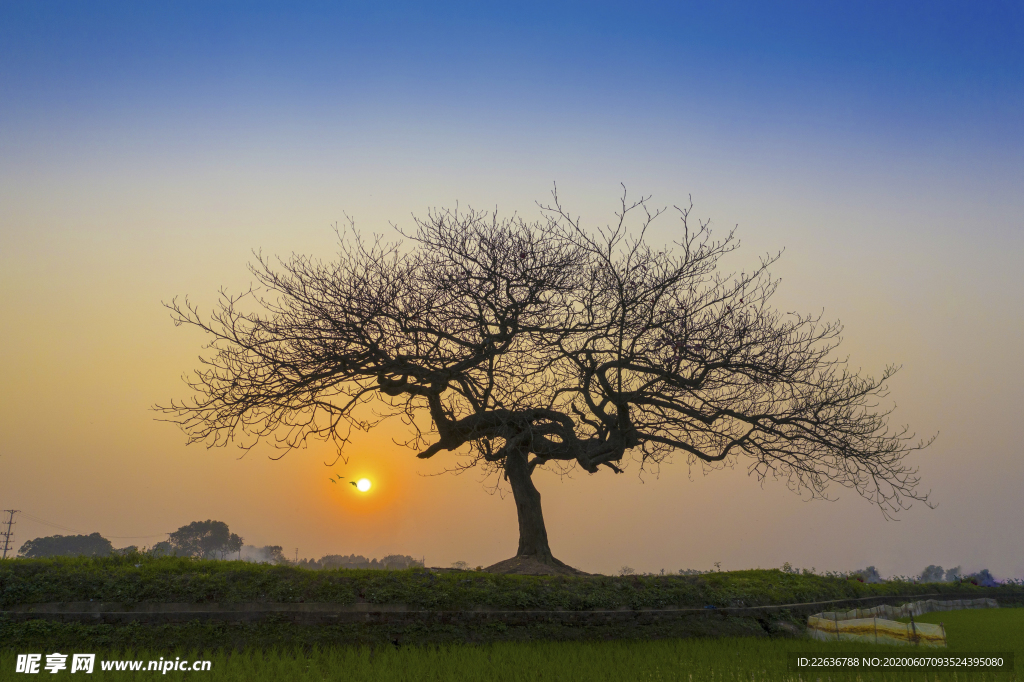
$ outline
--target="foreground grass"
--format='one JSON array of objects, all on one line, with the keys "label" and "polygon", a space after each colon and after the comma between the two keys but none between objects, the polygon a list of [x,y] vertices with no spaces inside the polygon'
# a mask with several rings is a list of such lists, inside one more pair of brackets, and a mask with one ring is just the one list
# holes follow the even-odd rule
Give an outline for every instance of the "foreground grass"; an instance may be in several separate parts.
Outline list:
[{"label": "foreground grass", "polygon": [[[169,680],[240,681],[308,680],[319,682],[326,680],[407,682],[482,680],[504,682],[546,680],[600,682],[681,680],[687,682],[730,680],[749,682],[799,680],[802,676],[788,669],[785,654],[789,651],[835,655],[886,651],[905,656],[904,647],[875,647],[743,638],[708,640],[671,640],[644,642],[494,644],[476,647],[462,645],[431,648],[415,647],[374,649],[341,647],[324,650],[255,651],[243,653],[129,652],[98,655],[96,669],[89,679],[106,680],[151,679],[156,675]],[[927,673],[915,671],[872,671],[858,670],[803,674],[803,680],[878,680],[882,681],[931,680],[1016,680],[1014,673]],[[211,660],[212,666],[209,672],[122,672],[101,670],[100,660],[155,660],[161,657],[169,660],[177,656],[190,660]],[[15,654],[0,654],[0,678],[14,678]],[[46,678],[59,680],[71,674],[65,671]]]},{"label": "foreground grass", "polygon": [[[483,680],[501,682],[545,680],[586,681],[644,681],[681,680],[685,682],[724,681],[748,682],[857,680],[981,682],[1018,679],[1017,672],[947,672],[842,670],[800,675],[788,669],[786,654],[790,652],[846,655],[885,652],[904,657],[911,651],[908,647],[884,647],[850,643],[829,643],[806,640],[769,640],[761,638],[724,638],[633,642],[579,642],[501,643],[478,646],[461,645],[433,647],[342,647],[239,652],[131,651],[98,655],[96,669],[90,679],[105,680],[152,679],[155,674],[170,680],[245,681],[306,680],[320,682],[327,680],[404,682]],[[1018,658],[1024,657],[1024,608],[934,613],[943,618],[950,640],[950,651],[1014,651]],[[102,672],[99,661],[123,659],[145,660],[176,658],[211,660],[210,672]],[[14,678],[15,652],[0,653],[0,679]],[[46,678],[58,680],[71,674],[65,671]]]}]

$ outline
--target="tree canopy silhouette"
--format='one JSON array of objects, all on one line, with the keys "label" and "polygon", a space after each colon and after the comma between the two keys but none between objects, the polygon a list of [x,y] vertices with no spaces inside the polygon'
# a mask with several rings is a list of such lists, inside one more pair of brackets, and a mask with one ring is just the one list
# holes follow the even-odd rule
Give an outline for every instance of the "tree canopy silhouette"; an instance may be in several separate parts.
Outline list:
[{"label": "tree canopy silhouette", "polygon": [[266,439],[287,450],[314,438],[336,442],[340,453],[354,429],[369,430],[391,416],[404,419],[419,459],[455,452],[454,470],[483,465],[508,482],[517,505],[520,533],[517,557],[563,568],[551,554],[533,473],[540,467],[621,473],[628,460],[650,467],[679,452],[692,464],[715,468],[743,458],[754,476],[783,478],[792,489],[825,498],[830,482],[854,489],[888,515],[927,497],[916,492],[917,472],[905,464],[906,455],[928,443],[913,444],[907,428],[890,430],[877,402],[897,367],[887,366],[878,379],[860,376],[834,355],[842,327],[816,317],[776,311],[769,304],[778,284],[767,271],[781,254],[763,257],[748,273],[724,275],[718,261],[739,246],[733,231],[716,241],[707,222],[693,220],[690,205],[675,208],[677,237],[673,244],[653,246],[646,241],[648,227],[666,211],[650,209],[650,196],[629,203],[624,192],[614,223],[591,231],[565,210],[555,193],[537,222],[470,210],[431,210],[396,242],[363,238],[351,223],[338,231],[340,253],[330,263],[297,254],[275,262],[259,253],[250,268],[259,286],[237,296],[222,292],[218,308],[207,318],[190,301],[167,303],[176,323],[198,327],[212,338],[200,368],[185,379],[196,397],[160,409],[196,443],[249,447]]},{"label": "tree canopy silhouette", "polygon": [[115,552],[110,541],[96,532],[89,535],[71,535],[67,536],[59,535],[38,538],[26,541],[19,550],[19,556],[26,558],[38,558],[54,556],[74,556],[103,557],[108,556]]},{"label": "tree canopy silhouette", "polygon": [[193,522],[169,534],[168,540],[156,544],[153,549],[155,553],[208,559],[223,558],[240,550],[243,545],[243,539],[236,534],[230,532],[226,522],[208,520]]}]

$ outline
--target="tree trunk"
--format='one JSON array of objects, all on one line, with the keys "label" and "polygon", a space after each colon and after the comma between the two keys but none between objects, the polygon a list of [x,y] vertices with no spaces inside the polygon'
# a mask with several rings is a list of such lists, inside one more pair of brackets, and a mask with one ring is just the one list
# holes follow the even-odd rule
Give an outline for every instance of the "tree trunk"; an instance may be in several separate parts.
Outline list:
[{"label": "tree trunk", "polygon": [[563,565],[552,556],[549,545],[541,507],[541,495],[533,484],[528,464],[528,453],[524,451],[514,451],[505,458],[505,471],[511,486],[516,504],[520,531],[520,538],[517,556],[529,556],[544,564]]}]

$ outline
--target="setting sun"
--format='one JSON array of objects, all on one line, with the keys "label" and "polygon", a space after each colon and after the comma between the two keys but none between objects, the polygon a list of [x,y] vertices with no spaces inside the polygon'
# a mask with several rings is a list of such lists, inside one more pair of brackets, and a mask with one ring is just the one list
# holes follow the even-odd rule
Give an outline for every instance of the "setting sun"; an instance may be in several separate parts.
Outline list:
[{"label": "setting sun", "polygon": [[356,486],[358,490],[362,492],[366,492],[370,489],[372,484],[369,479],[364,478],[357,481]]}]

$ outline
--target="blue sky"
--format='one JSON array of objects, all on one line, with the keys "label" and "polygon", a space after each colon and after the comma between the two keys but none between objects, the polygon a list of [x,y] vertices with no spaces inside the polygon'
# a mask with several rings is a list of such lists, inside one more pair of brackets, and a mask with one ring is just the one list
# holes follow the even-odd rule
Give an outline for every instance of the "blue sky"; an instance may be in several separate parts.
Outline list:
[{"label": "blue sky", "polygon": [[134,3],[7,3],[0,14],[0,148],[17,164],[94,166],[123,153],[156,156],[162,161],[230,156],[241,148],[283,164],[310,164],[335,154],[392,163],[395,148],[418,149],[417,164],[528,166],[532,160],[561,171],[546,155],[564,160],[598,153],[628,179],[640,165],[657,174],[686,154],[713,165],[793,169],[813,179],[840,156],[845,170],[863,177],[903,167],[945,177],[947,189],[970,182],[987,191],[1016,191],[1024,139],[1019,115],[1024,101],[1024,9],[1013,3],[812,3],[777,5],[749,3],[613,5],[608,3],[546,4],[302,4],[182,3],[140,6]]},{"label": "blue sky", "polygon": [[[425,3],[421,4],[343,3],[264,4],[256,3],[56,3],[5,3],[0,26],[0,52],[5,116],[59,115],[66,107],[102,115],[123,106],[197,106],[212,114],[338,105],[372,111],[373,103],[419,105],[446,115],[461,111],[521,113],[527,116],[590,113],[594,118],[642,109],[654,118],[695,115],[762,121],[766,114],[779,125],[803,125],[820,119],[868,132],[957,131],[982,138],[1012,129],[1022,92],[1024,9],[1017,3],[746,3],[617,5],[606,3]],[[760,110],[743,112],[754,100]]]}]

